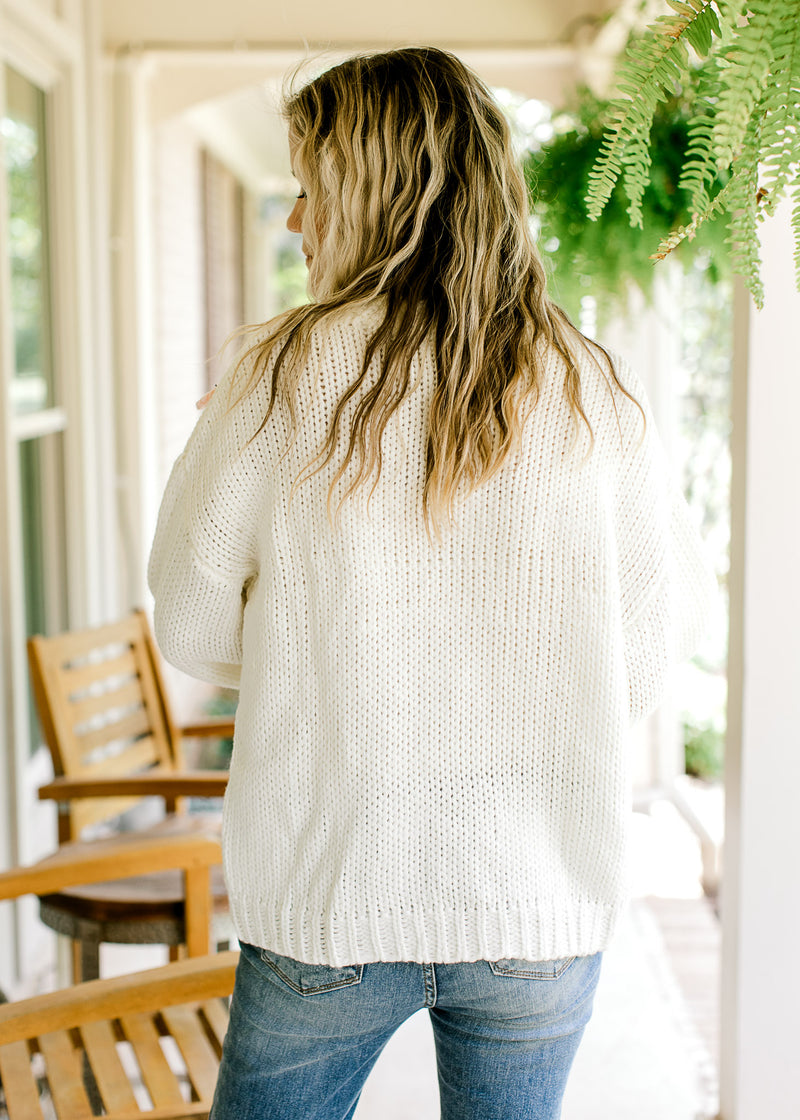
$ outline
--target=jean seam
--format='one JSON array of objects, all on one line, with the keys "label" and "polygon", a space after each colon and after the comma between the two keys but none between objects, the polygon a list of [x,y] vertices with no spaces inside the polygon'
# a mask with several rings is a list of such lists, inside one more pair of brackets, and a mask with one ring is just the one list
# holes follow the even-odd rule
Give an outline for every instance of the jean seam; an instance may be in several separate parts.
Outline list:
[{"label": "jean seam", "polygon": [[552,981],[560,979],[578,957],[572,956],[566,960],[558,970],[547,973],[537,970],[502,968],[498,962],[490,962],[490,966],[494,974],[501,977],[507,977],[548,981]]},{"label": "jean seam", "polygon": [[435,972],[435,968],[433,964],[422,964],[424,991],[425,996],[424,1005],[429,1008],[435,1006],[437,998],[437,988]]},{"label": "jean seam", "polygon": [[356,965],[356,974],[350,977],[346,977],[329,983],[302,988],[292,980],[268,957],[260,953],[260,958],[273,972],[282,981],[297,994],[304,996],[320,994],[361,983],[363,976],[363,964]]}]

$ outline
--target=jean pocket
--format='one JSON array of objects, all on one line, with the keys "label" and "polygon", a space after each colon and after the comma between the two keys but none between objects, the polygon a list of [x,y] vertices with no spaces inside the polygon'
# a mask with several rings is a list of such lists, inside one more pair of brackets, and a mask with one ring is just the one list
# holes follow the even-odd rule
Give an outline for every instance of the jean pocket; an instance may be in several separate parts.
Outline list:
[{"label": "jean pocket", "polygon": [[497,976],[549,981],[559,979],[576,959],[576,955],[545,961],[530,961],[522,959],[503,959],[493,962],[488,962],[493,973]]},{"label": "jean pocket", "polygon": [[287,985],[296,993],[302,996],[309,996],[322,994],[361,983],[363,973],[363,964],[338,967],[301,962],[265,949],[257,948],[257,952],[261,960]]}]

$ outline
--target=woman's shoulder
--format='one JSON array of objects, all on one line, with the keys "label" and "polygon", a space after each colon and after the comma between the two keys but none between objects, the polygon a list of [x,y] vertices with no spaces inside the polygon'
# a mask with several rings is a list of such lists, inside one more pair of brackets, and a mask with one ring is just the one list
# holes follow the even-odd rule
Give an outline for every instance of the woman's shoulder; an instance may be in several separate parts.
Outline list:
[{"label": "woman's shoulder", "polygon": [[383,322],[386,315],[386,300],[382,297],[374,297],[365,301],[351,302],[329,310],[312,325],[311,337],[319,343],[345,343],[352,340],[357,343],[362,343],[370,338]]},{"label": "woman's shoulder", "polygon": [[[590,398],[600,391],[605,398],[612,389],[612,397],[646,397],[643,384],[637,373],[620,353],[588,337],[576,332],[574,337],[567,340],[569,356],[579,377],[582,396]],[[567,362],[564,351],[552,341],[539,335],[537,339],[537,355],[545,376],[553,379],[553,384],[560,387],[567,372]]]},{"label": "woman's shoulder", "polygon": [[[644,439],[648,441],[653,429],[652,412],[645,387],[637,372],[621,354],[585,336],[579,336],[570,342],[569,352],[574,371],[578,374],[580,406],[591,429],[591,441],[596,451],[609,453],[614,458],[640,448]],[[566,399],[567,362],[562,352],[552,342],[541,342],[539,354],[544,374],[544,391],[561,399]]]}]

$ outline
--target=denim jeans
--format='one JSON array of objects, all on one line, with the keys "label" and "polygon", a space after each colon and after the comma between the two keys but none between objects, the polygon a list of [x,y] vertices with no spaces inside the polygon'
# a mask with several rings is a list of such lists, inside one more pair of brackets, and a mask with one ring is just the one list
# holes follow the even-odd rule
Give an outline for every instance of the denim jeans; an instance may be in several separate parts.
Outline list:
[{"label": "denim jeans", "polygon": [[353,1116],[364,1083],[379,1054],[397,1028],[419,1008],[429,1008],[435,1041],[443,1120],[558,1120],[568,1073],[591,1010],[602,954],[543,962],[516,960],[448,964],[380,963],[334,967],[307,964],[243,944],[211,1120],[347,1120]]}]

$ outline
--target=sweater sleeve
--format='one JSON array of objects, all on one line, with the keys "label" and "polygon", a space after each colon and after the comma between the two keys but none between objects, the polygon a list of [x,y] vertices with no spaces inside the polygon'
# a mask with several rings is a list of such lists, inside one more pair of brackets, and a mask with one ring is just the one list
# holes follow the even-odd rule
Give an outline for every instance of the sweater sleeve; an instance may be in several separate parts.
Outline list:
[{"label": "sweater sleeve", "polygon": [[154,599],[154,629],[159,646],[167,660],[190,675],[225,687],[238,688],[241,668],[243,616],[247,585],[256,573],[252,483],[244,453],[248,437],[241,408],[228,407],[228,379],[221,382],[214,397],[200,417],[186,447],[172,469],[162,501],[148,567],[148,580]]},{"label": "sweater sleeve", "polygon": [[670,669],[692,655],[705,634],[716,589],[716,581],[702,541],[683,496],[672,476],[642,385],[629,368],[621,366],[620,379],[644,409],[646,422],[643,432],[640,411],[626,399],[622,420],[623,452],[617,483],[615,506],[618,566],[621,596],[624,652],[629,689],[630,723],[637,722],[656,708],[663,698]]}]

